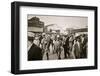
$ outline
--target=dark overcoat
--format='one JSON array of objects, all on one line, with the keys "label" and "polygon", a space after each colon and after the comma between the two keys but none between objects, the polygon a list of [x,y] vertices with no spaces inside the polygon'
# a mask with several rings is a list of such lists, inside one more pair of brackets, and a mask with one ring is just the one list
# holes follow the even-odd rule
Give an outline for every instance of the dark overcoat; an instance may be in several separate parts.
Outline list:
[{"label": "dark overcoat", "polygon": [[28,52],[28,59],[29,61],[36,60],[42,60],[42,49],[33,43],[29,51]]}]

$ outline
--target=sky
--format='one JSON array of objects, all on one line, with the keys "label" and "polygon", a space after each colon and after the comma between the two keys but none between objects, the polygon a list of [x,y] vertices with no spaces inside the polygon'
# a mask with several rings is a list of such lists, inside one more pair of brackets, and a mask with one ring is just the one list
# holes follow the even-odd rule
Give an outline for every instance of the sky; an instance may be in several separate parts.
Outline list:
[{"label": "sky", "polygon": [[52,16],[48,15],[50,16],[44,15],[34,15],[30,14],[26,16],[28,16],[28,20],[29,19],[36,16],[36,17],[40,18],[40,21],[44,22],[45,26],[50,24],[54,24],[59,28],[63,29],[64,30],[68,28],[79,29],[80,28],[84,28],[88,26],[88,17],[74,16]]}]

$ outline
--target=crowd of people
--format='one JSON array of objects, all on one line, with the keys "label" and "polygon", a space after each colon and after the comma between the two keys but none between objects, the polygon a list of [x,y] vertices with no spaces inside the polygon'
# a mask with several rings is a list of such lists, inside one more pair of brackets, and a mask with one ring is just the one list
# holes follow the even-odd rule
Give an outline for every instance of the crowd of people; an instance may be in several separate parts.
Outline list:
[{"label": "crowd of people", "polygon": [[[57,59],[62,59],[61,56],[61,52],[63,51],[64,53],[63,54],[64,58],[63,59],[69,59],[67,58],[76,59],[83,58],[87,58],[87,54],[88,42],[88,38],[87,34],[83,34],[77,35],[75,33],[73,34],[64,35],[56,34],[51,34],[43,33],[39,34],[41,33],[36,33],[32,39],[33,40],[29,40],[28,53],[28,59],[29,61],[34,60],[43,60],[43,56],[46,55],[46,59],[49,60],[50,60],[50,54],[53,53],[51,54],[55,54],[57,55]],[[52,52],[49,51],[52,49]]]}]

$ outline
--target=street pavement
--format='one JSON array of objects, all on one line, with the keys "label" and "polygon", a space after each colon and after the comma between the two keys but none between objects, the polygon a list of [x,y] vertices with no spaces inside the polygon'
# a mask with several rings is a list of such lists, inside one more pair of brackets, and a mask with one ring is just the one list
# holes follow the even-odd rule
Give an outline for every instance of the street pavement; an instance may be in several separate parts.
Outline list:
[{"label": "street pavement", "polygon": [[[53,50],[51,46],[50,46],[49,59],[50,60],[58,60],[58,58],[57,53],[53,53]],[[62,50],[61,53],[61,59],[64,59],[64,50]],[[43,58],[43,60],[47,60],[46,53],[44,53]]]}]

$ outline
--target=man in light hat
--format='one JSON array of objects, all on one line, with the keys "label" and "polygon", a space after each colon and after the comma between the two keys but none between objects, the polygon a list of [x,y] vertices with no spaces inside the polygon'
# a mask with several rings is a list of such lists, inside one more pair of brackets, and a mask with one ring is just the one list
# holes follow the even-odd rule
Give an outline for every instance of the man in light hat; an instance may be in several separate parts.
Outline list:
[{"label": "man in light hat", "polygon": [[28,59],[29,61],[38,60],[42,60],[42,50],[39,46],[39,38],[40,37],[36,36],[33,42],[31,47],[28,52]]},{"label": "man in light hat", "polygon": [[36,36],[33,42],[33,43],[39,47],[40,41],[39,42],[39,38],[40,37]]}]

